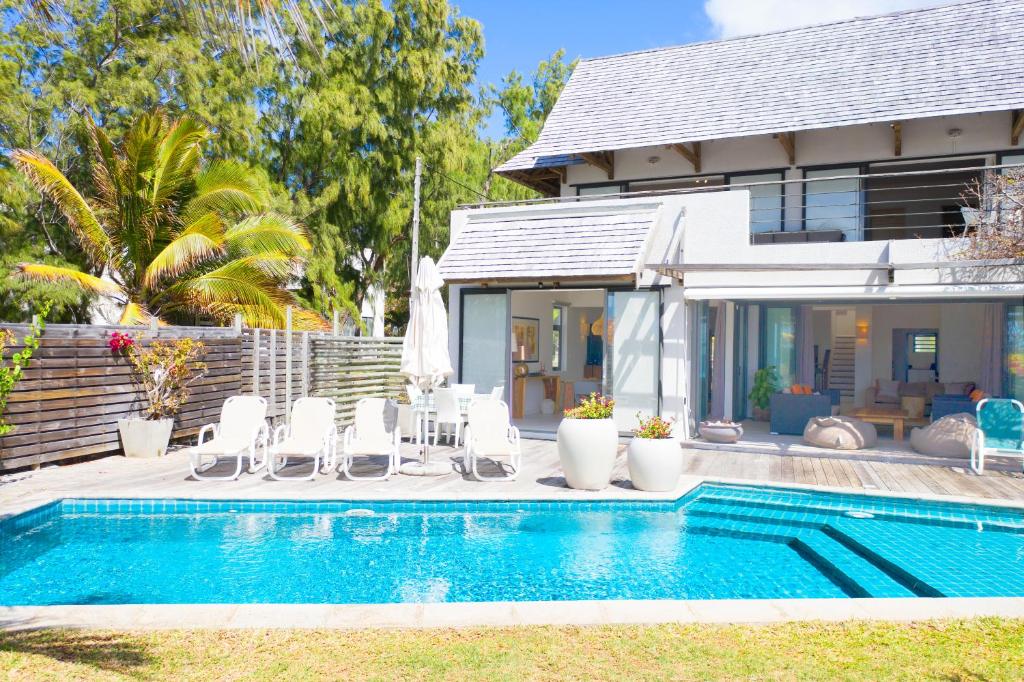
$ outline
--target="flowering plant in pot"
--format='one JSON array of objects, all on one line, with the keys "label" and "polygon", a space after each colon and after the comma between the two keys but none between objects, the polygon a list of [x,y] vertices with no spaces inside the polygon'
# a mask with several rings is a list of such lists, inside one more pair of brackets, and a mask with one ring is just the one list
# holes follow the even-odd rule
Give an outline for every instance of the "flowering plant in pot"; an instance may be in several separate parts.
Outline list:
[{"label": "flowering plant in pot", "polygon": [[142,390],[146,399],[140,417],[117,420],[124,454],[129,457],[157,457],[166,454],[175,416],[181,409],[189,397],[189,386],[204,374],[207,365],[197,360],[203,350],[203,343],[190,338],[182,338],[167,342],[156,341],[145,347],[128,335],[115,332],[109,345],[114,352],[125,354],[131,366],[133,379]]},{"label": "flowering plant in pot", "polygon": [[635,489],[647,491],[667,491],[675,488],[682,471],[682,456],[679,443],[672,435],[673,420],[666,420],[656,415],[645,419],[638,411],[637,416],[639,426],[633,430],[634,436],[629,445],[627,462],[631,480]]},{"label": "flowering plant in pot", "polygon": [[612,417],[615,400],[591,392],[589,397],[582,398],[577,406],[566,410],[557,432],[557,440],[560,463],[568,485],[577,489],[597,490],[605,488],[610,482],[618,447],[618,432]]}]

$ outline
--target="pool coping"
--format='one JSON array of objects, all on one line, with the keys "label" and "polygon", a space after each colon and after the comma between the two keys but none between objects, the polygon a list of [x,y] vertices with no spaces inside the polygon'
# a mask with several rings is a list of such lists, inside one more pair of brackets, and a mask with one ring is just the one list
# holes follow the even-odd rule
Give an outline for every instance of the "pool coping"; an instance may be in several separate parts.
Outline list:
[{"label": "pool coping", "polygon": [[940,619],[988,617],[1024,619],[1024,597],[989,597],[981,598],[873,598],[722,600],[629,600],[533,602],[493,602],[366,604],[229,604],[107,605],[24,607],[0,607],[0,629],[9,631],[54,628],[124,630],[198,629],[390,629],[536,626],[579,626],[674,623],[679,624],[765,624],[799,621],[831,621],[864,620],[901,622]]},{"label": "pool coping", "polygon": [[[903,598],[846,598],[679,600],[598,600],[580,601],[353,604],[175,604],[0,606],[0,631],[51,628],[133,630],[166,629],[262,629],[285,628],[310,629],[423,628],[493,626],[650,624],[664,623],[763,624],[796,621],[834,621],[855,620],[906,621],[992,617],[1024,619],[1024,597],[911,597]],[[583,502],[675,502],[703,484],[737,485],[982,506],[1024,510],[1024,501],[788,483],[782,484],[740,478],[686,476],[673,491],[628,498],[614,497],[591,490],[571,499],[516,495],[495,496],[429,495],[396,498],[392,501]],[[0,520],[31,511],[64,499],[113,499],[103,493],[50,495],[36,498],[0,514]],[[385,502],[379,495],[312,499],[283,495],[243,500],[312,502],[323,501]],[[202,488],[203,494],[173,497],[182,500],[238,501],[237,497],[208,494],[214,489]],[[116,499],[161,499],[151,494],[121,495]]]}]

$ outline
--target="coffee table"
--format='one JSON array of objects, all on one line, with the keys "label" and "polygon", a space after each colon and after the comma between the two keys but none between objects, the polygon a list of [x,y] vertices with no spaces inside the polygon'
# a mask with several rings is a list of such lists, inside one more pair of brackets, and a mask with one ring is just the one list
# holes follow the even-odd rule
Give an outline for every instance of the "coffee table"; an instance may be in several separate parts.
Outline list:
[{"label": "coffee table", "polygon": [[900,442],[904,441],[904,428],[906,424],[917,425],[927,424],[928,420],[923,417],[909,417],[906,412],[899,408],[859,408],[850,412],[850,416],[865,422],[877,425],[892,425],[894,441]]}]

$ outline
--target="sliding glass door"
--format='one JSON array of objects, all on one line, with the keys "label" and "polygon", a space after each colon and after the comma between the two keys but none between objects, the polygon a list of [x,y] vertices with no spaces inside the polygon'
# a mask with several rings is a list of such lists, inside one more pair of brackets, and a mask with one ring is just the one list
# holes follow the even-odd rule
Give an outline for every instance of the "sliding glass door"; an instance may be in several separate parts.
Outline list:
[{"label": "sliding glass door", "polygon": [[1003,384],[1006,397],[1024,401],[1024,305],[1007,305],[1004,347],[1004,379]]},{"label": "sliding glass door", "polygon": [[788,305],[763,305],[761,311],[761,357],[760,368],[775,366],[780,381],[779,388],[789,386],[796,382],[797,371],[796,307]]},{"label": "sliding glass door", "polygon": [[660,413],[660,293],[656,291],[609,291],[606,300],[606,346],[604,376],[604,393],[612,396],[615,401],[613,417],[620,432],[629,431],[637,425],[637,412],[649,417]]},{"label": "sliding glass door", "polygon": [[460,382],[475,384],[475,393],[487,393],[497,386],[507,386],[510,353],[509,306],[507,293],[503,291],[466,291],[462,293],[460,355]]}]

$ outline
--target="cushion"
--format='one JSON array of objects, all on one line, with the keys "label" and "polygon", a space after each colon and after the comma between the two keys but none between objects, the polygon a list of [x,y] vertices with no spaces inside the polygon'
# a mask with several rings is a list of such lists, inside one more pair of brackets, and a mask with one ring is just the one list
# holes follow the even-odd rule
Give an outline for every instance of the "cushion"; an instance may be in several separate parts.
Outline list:
[{"label": "cushion", "polygon": [[969,396],[972,401],[977,402],[984,398],[985,396],[984,392],[980,389],[976,388],[970,392]]},{"label": "cushion", "polygon": [[893,380],[883,380],[881,379],[876,381],[876,402],[883,403],[899,403],[900,397],[900,386],[901,382]]},{"label": "cushion", "polygon": [[974,390],[976,386],[974,382],[954,382],[945,384],[945,393],[947,394],[962,395],[967,396]]},{"label": "cushion", "polygon": [[926,402],[931,403],[935,396],[944,394],[946,392],[943,384],[936,382],[930,382],[926,384]]},{"label": "cushion", "polygon": [[911,447],[916,451],[923,454],[952,457],[966,457],[970,455],[972,440],[977,429],[975,417],[967,413],[957,413],[944,416],[928,426],[915,428],[911,431],[910,438]]},{"label": "cushion", "polygon": [[805,442],[819,447],[842,450],[855,450],[874,446],[877,442],[877,432],[874,425],[847,417],[829,416],[831,417],[814,417],[809,420],[805,428],[803,436]]}]

